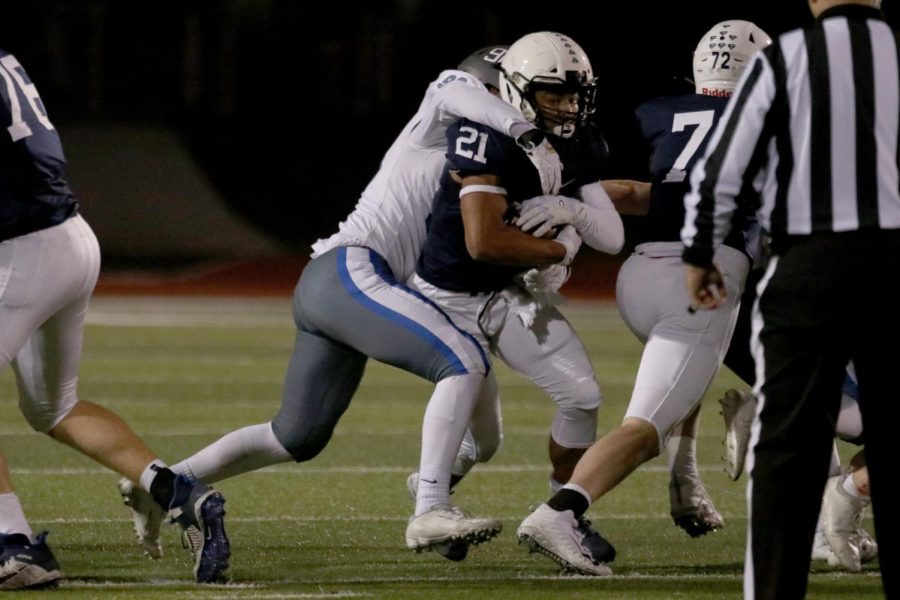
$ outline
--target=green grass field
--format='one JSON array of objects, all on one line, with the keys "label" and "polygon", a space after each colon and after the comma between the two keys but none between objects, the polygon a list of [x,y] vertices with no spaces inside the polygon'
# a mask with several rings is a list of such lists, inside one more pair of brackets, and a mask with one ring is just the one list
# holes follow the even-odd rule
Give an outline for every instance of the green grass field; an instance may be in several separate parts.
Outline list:
[{"label": "green grass field", "polygon": [[[475,514],[502,517],[504,530],[493,542],[472,549],[464,563],[450,563],[434,553],[415,554],[404,547],[404,528],[413,507],[405,488],[406,475],[417,467],[421,417],[431,385],[401,371],[372,362],[355,399],[327,449],[311,463],[282,465],[218,483],[227,500],[233,584],[200,587],[193,583],[190,558],[175,527],[165,527],[166,556],[155,562],[144,557],[134,542],[128,510],[122,506],[115,485],[119,477],[44,436],[31,432],[16,408],[14,382],[9,370],[0,377],[0,440],[33,528],[51,530],[50,542],[68,578],[56,591],[28,593],[28,598],[342,598],[603,599],[740,598],[746,520],[745,479],[732,483],[722,471],[723,429],[716,399],[738,380],[723,370],[705,398],[698,453],[702,473],[713,500],[726,519],[725,530],[694,540],[674,526],[668,514],[667,470],[663,458],[650,462],[590,509],[589,516],[618,549],[613,578],[563,577],[553,563],[516,545],[515,529],[532,504],[548,498],[547,434],[555,406],[528,381],[497,364],[505,422],[504,445],[490,464],[479,466],[458,488],[453,501]],[[236,427],[268,421],[279,405],[282,376],[294,340],[289,299],[145,298],[96,297],[90,314],[79,395],[119,412],[166,462],[175,462]],[[623,325],[613,304],[571,303],[562,307],[589,348],[606,399],[600,413],[601,434],[620,423],[642,347]],[[817,562],[810,580],[810,598],[876,598],[882,596],[877,567],[868,565],[862,574],[846,575]]]}]

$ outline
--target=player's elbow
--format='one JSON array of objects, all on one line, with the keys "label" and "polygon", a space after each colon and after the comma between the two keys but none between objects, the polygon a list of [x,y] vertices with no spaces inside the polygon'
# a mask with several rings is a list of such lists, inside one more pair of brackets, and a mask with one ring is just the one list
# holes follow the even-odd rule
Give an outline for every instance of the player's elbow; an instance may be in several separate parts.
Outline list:
[{"label": "player's elbow", "polygon": [[623,249],[625,242],[624,228],[620,227],[609,236],[610,238],[608,241],[609,249],[606,251],[611,254],[617,254]]},{"label": "player's elbow", "polygon": [[498,253],[495,245],[484,239],[474,239],[472,240],[466,239],[466,246],[468,253],[473,260],[483,262],[494,262],[500,257]]},{"label": "player's elbow", "polygon": [[619,223],[609,223],[599,231],[591,235],[587,235],[583,238],[586,244],[598,251],[610,254],[616,254],[620,252],[624,246],[625,240],[624,228],[619,219]]}]

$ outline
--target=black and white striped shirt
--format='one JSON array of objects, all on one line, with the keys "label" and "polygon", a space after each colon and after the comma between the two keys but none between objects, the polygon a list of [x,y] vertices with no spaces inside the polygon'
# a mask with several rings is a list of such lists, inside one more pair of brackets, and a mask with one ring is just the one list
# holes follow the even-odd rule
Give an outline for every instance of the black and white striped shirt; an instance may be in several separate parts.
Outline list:
[{"label": "black and white striped shirt", "polygon": [[[703,157],[691,175],[691,191],[684,197],[687,211],[682,236],[685,262],[703,266],[710,264],[714,250],[728,232],[739,201],[761,198],[757,213],[762,227],[771,237],[777,250],[779,240],[816,233],[852,231],[869,228],[900,229],[900,74],[897,35],[885,21],[882,11],[863,5],[839,5],[822,13],[810,29],[789,31],[756,55],[743,75]],[[761,194],[740,194],[751,188]]]}]

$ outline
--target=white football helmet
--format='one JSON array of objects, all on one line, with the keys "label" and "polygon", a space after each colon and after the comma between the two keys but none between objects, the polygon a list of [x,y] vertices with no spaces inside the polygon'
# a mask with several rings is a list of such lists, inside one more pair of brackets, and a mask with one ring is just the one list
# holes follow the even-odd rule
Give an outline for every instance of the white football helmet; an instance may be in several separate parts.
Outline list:
[{"label": "white football helmet", "polygon": [[[535,123],[539,128],[563,137],[571,137],[594,111],[596,84],[591,65],[583,49],[568,36],[554,32],[537,32],[523,36],[511,46],[501,62],[500,90],[503,99],[519,109],[527,120]],[[578,112],[572,115],[572,119],[560,125],[555,125],[548,129],[534,97],[535,89],[555,89],[578,92],[579,97]]]},{"label": "white football helmet", "polygon": [[731,96],[744,70],[754,54],[772,43],[770,37],[761,29],[753,23],[745,20],[728,20],[716,24],[702,37],[695,50],[693,60],[693,68],[696,94],[717,96]]}]

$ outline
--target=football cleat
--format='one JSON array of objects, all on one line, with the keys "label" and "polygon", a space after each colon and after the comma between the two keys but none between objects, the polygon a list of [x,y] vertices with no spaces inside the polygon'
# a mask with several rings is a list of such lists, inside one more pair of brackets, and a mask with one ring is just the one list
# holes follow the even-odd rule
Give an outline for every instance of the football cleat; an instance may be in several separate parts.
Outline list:
[{"label": "football cleat", "polygon": [[487,518],[471,518],[456,506],[447,505],[410,518],[406,531],[406,539],[407,547],[418,552],[435,549],[437,545],[448,542],[456,542],[463,541],[470,545],[477,545],[488,541],[500,533],[502,526],[500,520]]},{"label": "football cleat", "polygon": [[719,401],[722,407],[721,413],[724,419],[726,432],[725,441],[726,452],[725,459],[725,471],[733,481],[737,480],[743,471],[753,421],[756,409],[756,401],[753,395],[734,389],[729,389]]},{"label": "football cleat", "polygon": [[25,535],[20,533],[8,534],[0,534],[0,590],[34,589],[55,587],[64,576],[60,569],[59,564],[46,542],[47,531],[38,535],[34,543]]},{"label": "football cleat", "polygon": [[192,540],[189,530],[186,537],[199,546],[190,548],[196,555],[194,570],[196,580],[201,583],[224,583],[229,579],[226,573],[230,556],[230,544],[224,528],[225,502],[222,494],[196,481],[179,474],[174,481],[175,494],[170,506],[169,516],[186,530],[193,526],[203,535]]},{"label": "football cleat", "polygon": [[669,484],[671,515],[676,525],[685,530],[692,539],[720,529],[725,525],[722,516],[715,508],[699,477],[681,476],[673,474]]},{"label": "football cleat", "polygon": [[163,551],[160,536],[160,526],[165,515],[165,511],[157,503],[150,494],[127,478],[122,478],[118,483],[118,488],[124,504],[131,509],[134,530],[139,544],[150,558],[157,559],[163,556]]},{"label": "football cleat", "polygon": [[814,560],[837,564],[838,562],[829,544],[826,536],[824,523],[820,515],[815,532],[811,558]]},{"label": "football cleat", "polygon": [[[464,540],[455,540],[436,544],[433,548],[438,554],[452,561],[456,562],[464,560],[467,556],[468,548],[468,543]],[[407,479],[407,490],[415,503],[418,487],[418,472],[412,472]]]},{"label": "football cleat", "polygon": [[614,561],[616,556],[616,551],[613,545],[598,532],[593,526],[591,521],[583,515],[577,519],[577,529],[583,536],[581,544],[593,561],[599,563],[609,563]]},{"label": "football cleat", "polygon": [[186,549],[191,553],[192,557],[196,560],[198,554],[204,543],[204,534],[196,527],[191,525],[186,528],[182,529],[182,533],[181,538],[182,548]]},{"label": "football cleat", "polygon": [[878,545],[876,540],[865,529],[861,528],[858,531],[859,539],[860,557],[861,563],[867,563],[873,561],[878,555]]},{"label": "football cleat", "polygon": [[542,504],[524,519],[517,530],[518,542],[528,544],[529,552],[537,552],[546,556],[562,567],[563,573],[602,576],[612,575],[612,571],[607,565],[595,562],[583,544],[584,535],[578,529],[579,525],[572,511],[556,511],[546,504]]},{"label": "football cleat", "polygon": [[[813,547],[811,556],[813,560],[824,561],[834,567],[843,567],[841,562],[832,550],[827,538],[825,530],[825,525],[820,514],[820,518],[817,524],[814,539]],[[878,555],[878,546],[876,540],[863,528],[859,528],[857,531],[860,560],[861,564],[873,561]]]},{"label": "football cleat", "polygon": [[861,535],[863,514],[870,501],[868,498],[857,498],[846,492],[842,486],[848,474],[830,477],[826,484],[822,505],[822,519],[824,523],[826,538],[840,566],[851,572],[859,572],[861,568]]}]

